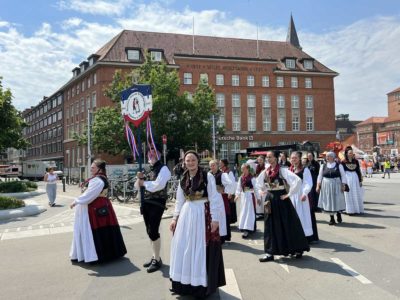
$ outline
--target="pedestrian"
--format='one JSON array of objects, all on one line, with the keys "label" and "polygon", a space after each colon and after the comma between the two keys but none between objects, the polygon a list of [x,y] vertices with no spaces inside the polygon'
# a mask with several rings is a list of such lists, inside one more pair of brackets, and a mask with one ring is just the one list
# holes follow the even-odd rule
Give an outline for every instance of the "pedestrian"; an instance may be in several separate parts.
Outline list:
[{"label": "pedestrian", "polygon": [[210,172],[214,177],[216,183],[217,197],[220,197],[224,204],[224,209],[223,214],[218,218],[224,221],[219,223],[219,231],[221,238],[221,242],[223,243],[227,240],[231,240],[230,229],[229,232],[229,237],[228,235],[227,228],[230,227],[229,221],[227,215],[230,210],[229,202],[228,197],[222,196],[227,194],[225,192],[225,186],[229,191],[229,188],[232,184],[231,180],[228,174],[222,172],[219,168],[217,160],[212,160],[209,162]]},{"label": "pedestrian", "polygon": [[[140,187],[144,187],[143,202],[141,206],[141,210],[146,228],[146,231],[149,238],[152,250],[152,255],[151,259],[143,264],[143,267],[147,268],[147,272],[150,273],[157,271],[162,267],[162,260],[160,256],[161,240],[159,229],[162,217],[166,207],[166,202],[168,198],[167,189],[167,184],[171,177],[171,173],[168,168],[161,161],[161,154],[155,147],[150,147],[147,154],[150,167],[150,171],[145,174],[141,172],[137,172],[137,187],[140,192]],[[139,200],[141,196],[139,192]]]},{"label": "pedestrian", "polygon": [[358,160],[356,159],[351,146],[345,147],[345,157],[342,163],[345,172],[347,183],[349,187],[349,191],[345,191],[344,194],[346,206],[346,213],[351,216],[364,213],[364,201],[363,197],[364,193],[362,189],[362,184],[363,178]]},{"label": "pedestrian", "polygon": [[383,178],[385,178],[386,174],[388,175],[388,179],[390,179],[391,166],[390,162],[388,158],[387,157],[383,163],[384,173],[382,177]]},{"label": "pedestrian", "polygon": [[291,165],[292,164],[288,161],[287,157],[287,153],[285,152],[280,152],[279,159],[279,165],[282,167],[290,167]]},{"label": "pedestrian", "polygon": [[[367,175],[367,163],[366,161],[362,156],[361,161],[361,175],[362,177],[366,177]],[[350,148],[352,147],[350,146],[349,146]]]},{"label": "pedestrian", "polygon": [[75,207],[75,212],[73,238],[71,247],[70,256],[72,262],[79,262],[84,261],[85,263],[102,262],[109,261],[124,256],[127,252],[117,219],[112,205],[110,201],[107,197],[107,192],[109,185],[106,173],[106,165],[105,161],[96,159],[92,164],[90,170],[92,177],[85,182],[86,189],[83,194],[74,200],[70,206],[71,209]]},{"label": "pedestrian", "polygon": [[217,218],[224,209],[224,205],[221,198],[217,196],[216,184],[213,176],[199,167],[199,155],[191,150],[186,152],[184,158],[186,169],[181,179],[177,192],[176,206],[170,226],[173,236],[171,243],[170,266],[169,276],[172,283],[171,292],[181,295],[191,295],[195,297],[203,298],[215,292],[217,288],[226,285],[220,236],[218,228],[221,221]]},{"label": "pedestrian", "polygon": [[[301,188],[301,181],[299,177],[292,172],[286,167],[281,167],[278,163],[279,152],[275,152],[269,151],[266,156],[269,166],[257,177],[257,187],[261,190],[260,194],[268,192],[265,203],[264,234],[264,250],[265,254],[258,260],[262,262],[274,261],[274,255],[292,255],[297,258],[301,258],[304,251],[309,251],[309,245],[304,233],[300,220],[289,198]],[[288,190],[286,192],[285,182],[286,182]]]},{"label": "pedestrian", "polygon": [[[227,197],[229,201],[229,208],[227,212],[227,217],[229,217],[229,223],[227,224],[233,224],[237,222],[237,211],[236,204],[234,200],[234,196],[236,191],[236,182],[235,177],[233,173],[230,169],[229,167],[229,163],[227,159],[221,159],[220,162],[220,168],[222,172],[228,174],[229,177],[232,183],[233,184],[229,187],[225,187],[225,192],[222,197]],[[229,237],[230,231],[230,226],[227,226],[228,235]]]},{"label": "pedestrian", "polygon": [[248,238],[249,234],[256,231],[256,201],[261,205],[261,197],[258,196],[256,186],[256,179],[252,175],[250,171],[250,165],[247,163],[243,163],[241,169],[241,176],[238,181],[235,196],[235,201],[240,200],[240,211],[238,228],[243,232],[242,238]]},{"label": "pedestrian", "polygon": [[49,202],[48,203],[50,207],[54,207],[56,205],[55,200],[56,200],[57,188],[57,184],[58,178],[57,174],[54,173],[54,168],[50,167],[44,177],[44,181],[46,182],[46,191],[48,198]]},{"label": "pedestrian", "polygon": [[374,165],[372,160],[369,160],[367,163],[367,176],[370,178],[372,178],[373,172],[373,165]]},{"label": "pedestrian", "polygon": [[[257,165],[255,175],[256,179],[262,171],[265,170],[265,157],[261,155],[257,157]],[[266,197],[260,197],[262,198],[261,201],[257,202],[256,209],[256,220],[259,220],[264,218],[264,204],[263,206],[264,199],[262,199]]]},{"label": "pedestrian", "polygon": [[316,242],[320,240],[319,239],[315,214],[316,212],[320,212],[321,210],[318,206],[319,194],[316,192],[317,180],[320,168],[320,166],[319,162],[315,160],[315,157],[313,152],[308,152],[307,154],[308,162],[307,167],[310,172],[312,179],[312,187],[310,192],[308,195],[308,197],[310,205],[310,211],[313,231],[312,242]]},{"label": "pedestrian", "polygon": [[314,241],[313,234],[313,227],[312,222],[310,205],[308,196],[312,188],[313,184],[311,173],[307,167],[303,167],[301,163],[302,152],[297,151],[291,153],[290,159],[291,163],[289,170],[295,174],[301,179],[302,183],[301,188],[290,196],[290,199],[298,215],[301,222],[304,233],[309,243]]},{"label": "pedestrian", "polygon": [[319,194],[319,202],[318,207],[320,208],[325,212],[330,214],[330,220],[329,225],[335,225],[336,223],[334,217],[334,215],[336,212],[338,224],[342,222],[341,212],[346,209],[344,197],[345,186],[347,183],[346,176],[344,172],[343,166],[335,161],[336,156],[334,152],[328,152],[326,155],[326,162],[320,170],[319,175],[317,181],[317,186],[316,190]]}]

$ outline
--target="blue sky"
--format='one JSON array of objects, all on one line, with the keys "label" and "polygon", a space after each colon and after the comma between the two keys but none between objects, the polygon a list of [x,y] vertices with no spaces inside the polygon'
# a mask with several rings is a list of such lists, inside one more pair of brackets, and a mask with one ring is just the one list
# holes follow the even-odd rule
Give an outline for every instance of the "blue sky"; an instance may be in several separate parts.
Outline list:
[{"label": "blue sky", "polygon": [[71,77],[71,70],[123,29],[191,33],[192,18],[195,17],[195,33],[203,35],[255,38],[258,24],[260,39],[285,41],[290,14],[293,14],[303,50],[340,74],[335,80],[336,113],[349,113],[352,119],[365,119],[373,115],[387,116],[386,93],[400,86],[399,70],[400,64],[400,2],[396,0],[337,0],[333,1],[313,0],[248,0],[214,1],[204,0],[184,1],[162,0],[156,1],[112,0],[75,0],[45,1],[0,0],[0,74],[3,78],[3,85],[11,89],[15,98],[15,104],[20,110],[40,101],[44,95],[50,96]]}]

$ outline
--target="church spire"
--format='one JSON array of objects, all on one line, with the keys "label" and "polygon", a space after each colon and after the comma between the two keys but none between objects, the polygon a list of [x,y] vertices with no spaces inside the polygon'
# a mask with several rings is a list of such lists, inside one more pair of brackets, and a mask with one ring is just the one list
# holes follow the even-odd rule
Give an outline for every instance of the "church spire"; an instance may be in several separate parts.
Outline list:
[{"label": "church spire", "polygon": [[302,48],[300,45],[296,30],[293,19],[292,14],[291,14],[289,26],[287,36],[286,41],[294,46],[299,49],[302,50]]}]

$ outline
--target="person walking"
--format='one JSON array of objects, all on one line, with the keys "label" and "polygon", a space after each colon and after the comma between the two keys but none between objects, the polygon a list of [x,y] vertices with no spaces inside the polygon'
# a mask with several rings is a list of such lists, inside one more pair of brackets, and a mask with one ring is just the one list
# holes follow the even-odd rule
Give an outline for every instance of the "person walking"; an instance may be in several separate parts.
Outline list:
[{"label": "person walking", "polygon": [[71,209],[75,208],[75,213],[73,234],[73,238],[70,253],[70,258],[72,262],[80,262],[82,261],[86,263],[105,262],[124,256],[127,252],[117,219],[111,202],[107,197],[109,184],[106,173],[106,165],[105,161],[96,159],[92,164],[90,170],[92,177],[83,184],[86,188],[83,194],[74,200],[70,206]]},{"label": "person walking", "polygon": [[49,202],[48,203],[50,207],[54,207],[56,205],[55,201],[56,199],[57,189],[57,185],[58,177],[54,172],[54,168],[50,167],[44,177],[44,181],[46,182],[46,191],[48,198]]},{"label": "person walking", "polygon": [[199,298],[203,298],[215,292],[217,288],[226,285],[223,259],[219,229],[219,224],[226,221],[218,218],[224,211],[224,203],[218,195],[214,176],[199,167],[199,155],[194,151],[190,150],[185,153],[184,160],[186,168],[178,187],[175,209],[170,226],[173,236],[171,243],[170,266],[169,276],[172,283],[171,292],[181,295],[191,295]]},{"label": "person walking", "polygon": [[390,179],[391,167],[390,161],[387,157],[383,163],[384,174],[383,174],[382,178],[385,178],[386,174],[388,175],[388,179]]},{"label": "person walking", "polygon": [[235,200],[240,199],[240,211],[238,228],[243,232],[242,238],[248,238],[249,234],[256,231],[256,201],[261,205],[261,197],[257,195],[256,181],[250,172],[250,164],[244,163],[241,168],[241,175],[238,181],[237,187],[235,195]]},{"label": "person walking", "polygon": [[367,163],[367,176],[370,178],[372,178],[373,172],[373,165],[374,165],[372,160],[369,160]]},{"label": "person walking", "polygon": [[[301,179],[286,167],[281,167],[278,163],[279,152],[275,152],[269,151],[266,156],[269,166],[257,177],[256,184],[260,191],[260,194],[268,194],[264,203],[265,207],[264,230],[264,250],[265,254],[258,260],[262,262],[274,261],[274,255],[292,255],[297,258],[301,258],[304,251],[310,251],[308,242],[306,238],[298,215],[290,199],[301,187]],[[286,192],[285,183],[289,190]]]},{"label": "person walking", "polygon": [[[257,157],[257,165],[255,173],[255,177],[257,178],[261,172],[265,170],[265,157],[261,155]],[[263,206],[264,199],[262,199],[266,197],[260,197],[262,198],[261,201],[258,201],[256,207],[256,220],[262,220],[264,217],[264,204]]]},{"label": "person walking", "polygon": [[221,159],[219,164],[221,172],[228,174],[229,178],[232,183],[229,187],[225,185],[224,192],[222,195],[224,199],[224,203],[225,205],[226,197],[229,201],[229,208],[225,207],[227,215],[227,218],[229,218],[229,222],[227,226],[227,239],[228,237],[229,239],[231,230],[230,229],[230,224],[233,224],[237,222],[237,211],[236,204],[234,200],[234,196],[236,191],[236,182],[235,177],[233,173],[230,169],[229,167],[229,163],[227,159]]},{"label": "person walking", "polygon": [[[159,229],[163,213],[164,213],[168,196],[167,191],[167,184],[171,177],[171,173],[167,167],[161,162],[161,153],[155,148],[151,147],[148,152],[148,158],[150,166],[150,172],[146,173],[140,172],[137,173],[137,187],[140,192],[140,187],[144,187],[143,204],[142,202],[141,210],[146,228],[146,231],[149,238],[152,250],[152,255],[151,259],[143,264],[143,267],[147,268],[147,272],[150,273],[157,271],[162,267],[162,260],[160,256],[161,240]],[[139,191],[139,200],[141,196]]]},{"label": "person walking", "polygon": [[317,179],[317,186],[316,190],[319,194],[319,202],[318,207],[322,209],[325,212],[330,214],[330,220],[329,225],[335,225],[336,223],[334,217],[334,215],[336,212],[338,224],[342,222],[341,212],[346,209],[344,197],[345,186],[347,182],[346,176],[344,172],[343,166],[335,161],[336,156],[334,152],[328,152],[326,155],[326,162],[320,170],[319,175]]}]

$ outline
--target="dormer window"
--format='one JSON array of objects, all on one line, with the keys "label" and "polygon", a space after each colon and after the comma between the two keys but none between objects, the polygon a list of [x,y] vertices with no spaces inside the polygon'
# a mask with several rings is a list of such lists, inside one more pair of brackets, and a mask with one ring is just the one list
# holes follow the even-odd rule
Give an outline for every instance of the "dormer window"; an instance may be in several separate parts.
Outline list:
[{"label": "dormer window", "polygon": [[161,62],[162,58],[162,52],[160,51],[151,51],[151,59],[152,61]]},{"label": "dormer window", "polygon": [[289,59],[286,59],[285,64],[287,69],[294,69],[295,67],[295,59],[289,58],[291,59],[287,58]]},{"label": "dormer window", "polygon": [[77,77],[80,73],[80,68],[77,67],[72,70],[73,74],[73,77]]},{"label": "dormer window", "polygon": [[139,61],[140,59],[140,50],[136,49],[128,49],[127,52],[127,58],[128,60],[132,60]]},{"label": "dormer window", "polygon": [[303,64],[305,69],[310,70],[314,69],[313,68],[313,61],[311,60],[304,60]]}]

